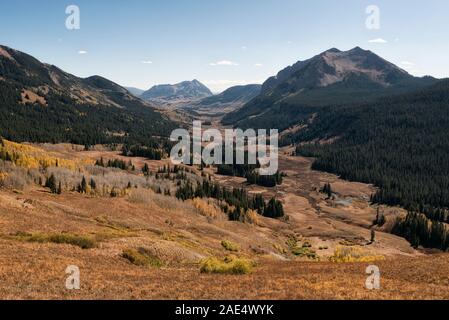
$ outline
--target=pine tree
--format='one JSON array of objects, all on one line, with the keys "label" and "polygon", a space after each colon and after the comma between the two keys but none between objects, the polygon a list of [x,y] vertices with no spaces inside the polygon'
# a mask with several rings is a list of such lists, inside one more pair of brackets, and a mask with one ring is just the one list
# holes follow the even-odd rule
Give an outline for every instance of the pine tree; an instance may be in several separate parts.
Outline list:
[{"label": "pine tree", "polygon": [[95,165],[98,166],[105,167],[105,165],[103,157],[101,157],[101,159],[96,161]]},{"label": "pine tree", "polygon": [[272,198],[268,203],[264,211],[264,216],[272,218],[279,218],[284,216],[284,212],[283,208],[282,203],[274,198]]},{"label": "pine tree", "polygon": [[370,242],[373,243],[375,242],[375,232],[374,228],[371,228],[371,238]]},{"label": "pine tree", "polygon": [[118,192],[116,191],[115,187],[113,187],[110,193],[110,197],[114,198],[118,196]]},{"label": "pine tree", "polygon": [[144,175],[149,175],[150,171],[149,167],[147,163],[145,163],[143,168],[142,169],[142,173],[143,171]]},{"label": "pine tree", "polygon": [[378,226],[381,227],[385,224],[386,220],[384,214],[380,212],[380,208],[378,207],[377,206],[376,217],[376,218],[373,224]]},{"label": "pine tree", "polygon": [[332,192],[333,194],[332,188],[330,183],[326,183],[322,189],[321,191],[327,195],[327,196],[329,200],[332,196]]},{"label": "pine tree", "polygon": [[49,188],[52,193],[57,193],[57,188],[56,179],[54,175],[55,174],[51,174],[51,175],[47,180],[45,186],[45,187]]},{"label": "pine tree", "polygon": [[90,180],[90,186],[92,190],[96,190],[96,183],[94,179],[92,177]]},{"label": "pine tree", "polygon": [[81,193],[87,193],[87,183],[85,177],[83,176],[82,180],[79,186],[78,187],[78,192]]}]

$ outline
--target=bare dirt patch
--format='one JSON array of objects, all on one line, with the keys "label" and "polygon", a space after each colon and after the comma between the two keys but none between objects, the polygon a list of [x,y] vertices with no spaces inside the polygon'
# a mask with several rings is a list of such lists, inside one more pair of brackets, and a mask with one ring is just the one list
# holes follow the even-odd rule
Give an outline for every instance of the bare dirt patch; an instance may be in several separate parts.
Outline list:
[{"label": "bare dirt patch", "polygon": [[47,106],[47,103],[44,97],[42,97],[30,90],[26,90],[24,89],[21,94],[21,103],[24,104],[33,104],[37,103],[41,105],[42,106]]},{"label": "bare dirt patch", "polygon": [[14,61],[16,60],[4,49],[0,47],[0,55],[6,57],[6,58],[11,60]]}]

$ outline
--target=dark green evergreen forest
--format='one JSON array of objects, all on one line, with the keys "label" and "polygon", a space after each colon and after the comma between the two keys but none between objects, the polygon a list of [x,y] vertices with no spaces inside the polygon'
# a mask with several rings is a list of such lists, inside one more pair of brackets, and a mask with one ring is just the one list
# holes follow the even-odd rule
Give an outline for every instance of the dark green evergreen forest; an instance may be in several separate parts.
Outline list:
[{"label": "dark green evergreen forest", "polygon": [[[149,144],[154,143],[160,137],[168,137],[175,125],[155,110],[137,99],[131,99],[129,94],[125,89],[110,81],[98,76],[82,79],[66,73],[56,67],[43,64],[31,56],[2,46],[11,55],[11,59],[0,56],[0,136],[18,142],[66,142],[85,145],[116,143]],[[98,94],[117,105],[105,104],[102,99],[98,104],[81,103],[72,96],[72,92],[78,92],[82,90],[91,95]],[[21,104],[23,89],[32,89],[46,99],[46,105],[35,103]]]},{"label": "dark green evergreen forest", "polygon": [[[430,88],[411,94],[381,99],[373,103],[347,106],[321,108],[312,123],[308,125],[306,130],[302,130],[288,137],[287,142],[301,143],[297,148],[297,154],[316,158],[313,169],[336,173],[344,179],[374,184],[380,188],[378,192],[372,196],[372,202],[390,205],[399,205],[409,210],[422,213],[431,225],[432,221],[448,223],[449,189],[449,81],[443,81]],[[405,230],[404,224],[410,224],[417,219],[411,212],[406,222],[398,222],[397,234],[411,233]],[[440,247],[433,240],[419,242],[432,247]],[[334,139],[332,143],[309,142],[311,141],[324,141]],[[429,234],[433,231],[429,226]]]}]

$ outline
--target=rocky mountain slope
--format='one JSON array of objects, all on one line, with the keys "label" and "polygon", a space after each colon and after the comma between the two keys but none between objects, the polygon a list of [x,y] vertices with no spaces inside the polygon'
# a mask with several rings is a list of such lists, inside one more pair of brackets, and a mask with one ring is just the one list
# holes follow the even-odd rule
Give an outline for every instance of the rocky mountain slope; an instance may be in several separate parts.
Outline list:
[{"label": "rocky mountain slope", "polygon": [[144,92],[140,97],[146,100],[151,101],[172,102],[190,100],[196,100],[207,97],[212,96],[212,92],[204,85],[196,79],[192,81],[186,81],[176,84],[172,85],[168,84],[161,85],[157,85]]},{"label": "rocky mountain slope", "polygon": [[[418,78],[411,75],[405,71],[370,51],[357,47],[348,51],[341,51],[337,49],[330,49],[310,59],[299,62],[281,71],[274,77],[269,78],[262,86],[262,93],[239,110],[230,114],[224,118],[224,124],[238,124],[245,127],[251,125],[256,127],[268,125],[282,130],[293,124],[297,119],[298,108],[340,104],[346,104],[370,101],[379,97],[407,92],[436,83],[436,79],[430,77]],[[296,107],[294,114],[287,114],[287,108]]]}]

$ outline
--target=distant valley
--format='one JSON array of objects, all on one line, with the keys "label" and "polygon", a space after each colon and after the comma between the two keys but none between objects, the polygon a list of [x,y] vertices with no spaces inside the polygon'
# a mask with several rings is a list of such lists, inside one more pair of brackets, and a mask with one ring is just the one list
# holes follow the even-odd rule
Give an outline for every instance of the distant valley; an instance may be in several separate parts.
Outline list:
[{"label": "distant valley", "polygon": [[[449,250],[449,139],[449,80],[414,76],[370,51],[359,48],[343,51],[334,48],[285,68],[262,84],[235,86],[215,95],[198,80],[155,86],[146,91],[123,87],[101,76],[80,78],[11,48],[0,46],[0,241],[6,253],[5,274],[15,276],[17,267],[26,268],[29,256],[39,250],[39,258],[46,267],[41,276],[46,284],[54,277],[52,269],[72,262],[75,247],[80,264],[88,266],[95,277],[104,277],[106,269],[113,285],[107,288],[95,281],[89,292],[77,292],[77,297],[161,297],[157,289],[164,287],[164,297],[210,298],[223,297],[286,298],[321,297],[424,297],[428,272],[435,275],[434,283],[444,281],[448,269],[444,255],[432,255]],[[169,157],[173,143],[168,138],[172,130],[180,127],[189,129],[193,120],[201,120],[206,128],[220,129],[229,128],[279,129],[279,170],[273,176],[260,177],[257,165],[173,165]],[[361,267],[374,262],[391,273],[391,292],[370,293],[362,287],[343,289],[345,283],[365,280]],[[8,297],[24,297],[15,288],[23,281],[8,275]],[[60,285],[52,285],[44,294],[31,290],[38,297],[57,297],[62,294]],[[332,294],[324,294],[320,282],[310,275],[327,279]],[[403,282],[402,265],[413,266],[414,275]],[[211,280],[228,289],[224,294],[210,287]],[[434,295],[447,298],[447,286],[440,286]],[[298,283],[307,285],[311,292],[304,295],[297,290]],[[415,274],[426,280],[415,284]],[[254,289],[254,278],[264,285]],[[190,280],[193,276],[199,279],[193,286]]]},{"label": "distant valley", "polygon": [[65,72],[55,66],[42,63],[28,54],[0,45],[0,136],[16,141],[49,142],[69,142],[88,145],[123,142],[153,144],[153,136],[168,136],[176,124],[159,112],[149,103],[137,98],[121,86],[100,76],[94,76],[83,79]]},{"label": "distant valley", "polygon": [[203,114],[215,116],[219,115],[223,115],[232,111],[238,110],[251,100],[259,95],[261,91],[261,85],[255,84],[250,85],[234,86],[217,95],[204,98],[198,101],[194,101],[190,103],[186,103],[182,108],[197,114]]},{"label": "distant valley", "polygon": [[[303,312],[305,300],[449,300],[449,73],[447,36],[449,1],[339,1],[278,0],[274,1],[133,1],[2,1],[0,17],[0,300],[143,300],[148,315],[163,314],[159,319],[204,318],[288,318],[286,314]],[[343,314],[345,305],[331,302],[330,311]],[[318,312],[325,308],[313,302],[309,311]],[[128,315],[138,310],[133,307],[119,309]],[[412,310],[407,304],[400,312]]]}]

